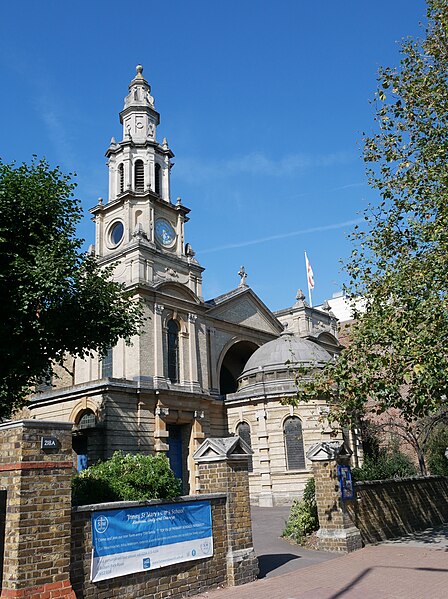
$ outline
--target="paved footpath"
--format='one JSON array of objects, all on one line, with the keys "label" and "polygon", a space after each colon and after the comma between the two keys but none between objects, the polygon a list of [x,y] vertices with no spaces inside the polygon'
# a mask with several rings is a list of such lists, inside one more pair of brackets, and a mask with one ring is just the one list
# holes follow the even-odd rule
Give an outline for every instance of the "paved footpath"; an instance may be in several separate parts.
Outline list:
[{"label": "paved footpath", "polygon": [[260,580],[250,584],[207,592],[197,595],[196,599],[390,599],[448,599],[448,526],[432,529],[390,541],[380,545],[366,547],[356,552],[346,555],[306,550],[299,546],[290,544],[279,538],[290,509],[281,508],[252,508],[254,547],[260,563]]},{"label": "paved footpath", "polygon": [[202,593],[195,599],[234,599],[238,598],[251,599],[448,599],[448,550],[406,545],[378,545],[369,546],[350,554],[279,576],[262,579],[246,585]]}]

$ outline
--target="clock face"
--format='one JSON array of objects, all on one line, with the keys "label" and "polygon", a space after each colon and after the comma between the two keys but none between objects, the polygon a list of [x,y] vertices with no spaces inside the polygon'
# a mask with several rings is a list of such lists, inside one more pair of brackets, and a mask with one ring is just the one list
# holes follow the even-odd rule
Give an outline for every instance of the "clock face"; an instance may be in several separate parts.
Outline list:
[{"label": "clock face", "polygon": [[172,245],[176,239],[176,235],[175,231],[173,227],[166,219],[161,218],[156,220],[155,227],[155,237],[163,246],[167,247]]}]

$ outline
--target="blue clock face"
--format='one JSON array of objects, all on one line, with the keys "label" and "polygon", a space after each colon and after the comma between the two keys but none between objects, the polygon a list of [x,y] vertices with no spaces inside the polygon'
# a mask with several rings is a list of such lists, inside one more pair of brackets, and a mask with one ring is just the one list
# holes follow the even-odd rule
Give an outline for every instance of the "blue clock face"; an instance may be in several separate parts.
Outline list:
[{"label": "blue clock face", "polygon": [[155,235],[157,240],[164,246],[171,246],[174,242],[176,238],[176,234],[171,224],[166,220],[161,218],[156,221],[155,226]]}]

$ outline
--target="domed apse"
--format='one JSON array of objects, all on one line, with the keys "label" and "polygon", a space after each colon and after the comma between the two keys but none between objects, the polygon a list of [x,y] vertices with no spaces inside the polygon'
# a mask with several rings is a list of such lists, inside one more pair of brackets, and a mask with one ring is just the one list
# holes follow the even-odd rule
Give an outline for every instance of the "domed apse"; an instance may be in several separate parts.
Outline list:
[{"label": "domed apse", "polygon": [[220,371],[220,394],[223,395],[236,392],[237,390],[237,380],[243,370],[245,365],[250,357],[258,348],[258,347],[255,343],[247,341],[240,341],[229,348],[223,360]]}]

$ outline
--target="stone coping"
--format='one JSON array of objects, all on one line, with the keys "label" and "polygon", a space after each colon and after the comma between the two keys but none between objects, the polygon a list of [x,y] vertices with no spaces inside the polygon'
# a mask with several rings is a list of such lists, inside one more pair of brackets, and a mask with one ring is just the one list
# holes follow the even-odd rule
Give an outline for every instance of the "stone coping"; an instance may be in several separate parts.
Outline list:
[{"label": "stone coping", "polygon": [[39,404],[51,405],[64,400],[68,401],[70,400],[82,398],[86,396],[95,396],[114,391],[133,395],[137,393],[146,394],[174,394],[182,393],[183,396],[195,398],[199,396],[202,399],[217,399],[213,395],[201,390],[192,391],[190,383],[165,385],[163,382],[156,385],[149,381],[139,380],[108,378],[104,378],[84,383],[79,383],[75,385],[61,388],[54,388],[50,390],[37,393],[31,396],[29,402],[31,409]]},{"label": "stone coping", "polygon": [[172,499],[157,499],[137,501],[122,501],[76,506],[72,507],[72,512],[76,513],[87,512],[93,512],[103,510],[121,509],[157,505],[176,504],[206,500],[227,498],[227,493],[208,493],[210,494],[205,494],[186,496],[182,496]]},{"label": "stone coping", "polygon": [[427,476],[414,476],[403,478],[398,478],[382,479],[370,481],[357,481],[354,483],[356,488],[370,487],[377,486],[399,484],[409,484],[427,481],[430,482],[439,480],[443,480],[448,482],[448,477],[440,475],[431,475]]},{"label": "stone coping", "polygon": [[73,423],[69,422],[55,421],[42,420],[34,419],[29,419],[25,420],[9,421],[0,423],[0,431],[3,430],[15,428],[29,428],[50,429],[71,430],[73,427]]}]

